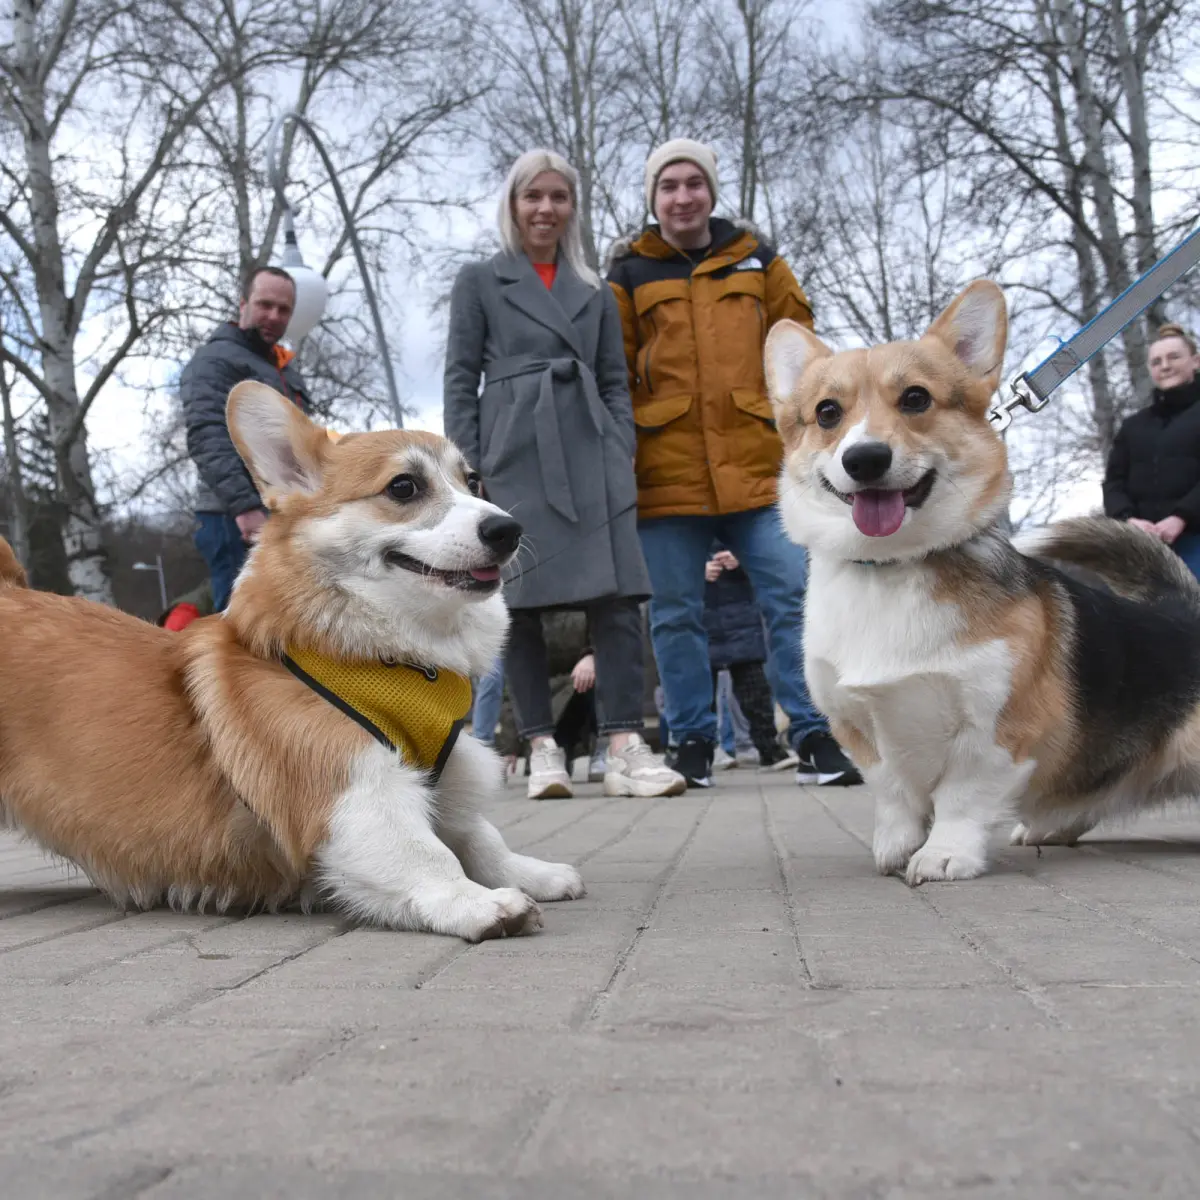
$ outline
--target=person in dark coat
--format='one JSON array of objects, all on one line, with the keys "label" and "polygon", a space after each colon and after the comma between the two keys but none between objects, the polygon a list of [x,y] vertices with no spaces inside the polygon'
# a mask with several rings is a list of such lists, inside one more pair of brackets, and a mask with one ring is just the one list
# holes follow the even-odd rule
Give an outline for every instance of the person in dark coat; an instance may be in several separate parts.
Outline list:
[{"label": "person in dark coat", "polygon": [[216,611],[224,610],[248,549],[267,516],[261,500],[226,426],[226,404],[230,390],[239,382],[257,379],[285,395],[308,414],[312,407],[291,351],[279,345],[292,314],[295,290],[290,274],[278,267],[262,267],[249,273],[242,288],[238,320],[221,323],[182,371],[179,387],[189,453],[198,471],[200,484],[196,504],[196,545],[208,565]]},{"label": "person in dark coat", "polygon": [[584,258],[577,211],[578,175],[560,155],[540,150],[521,155],[509,173],[500,203],[499,224],[504,250],[488,261],[464,266],[452,288],[444,387],[444,428],[482,478],[487,498],[509,512],[524,526],[526,547],[506,579],[505,594],[512,616],[505,672],[523,736],[531,740],[529,797],[570,796],[571,788],[564,755],[553,739],[554,722],[542,624],[542,613],[559,608],[585,609],[593,639],[600,732],[610,736],[605,779],[606,794],[648,796],[677,793],[685,786],[683,778],[662,764],[641,737],[644,677],[639,604],[651,591],[637,532],[633,418],[617,303]]},{"label": "person in dark coat", "polygon": [[715,695],[718,675],[723,670],[729,670],[735,697],[749,725],[751,738],[758,752],[761,766],[770,768],[787,756],[779,743],[774,720],[774,700],[764,669],[767,652],[762,614],[756,601],[751,581],[732,553],[717,544],[706,566],[705,623]]},{"label": "person in dark coat", "polygon": [[1148,367],[1154,386],[1151,405],[1123,421],[1110,451],[1103,488],[1106,515],[1128,522],[1171,546],[1196,576],[1200,577],[1200,358],[1195,340],[1176,324],[1162,325],[1149,349]]}]

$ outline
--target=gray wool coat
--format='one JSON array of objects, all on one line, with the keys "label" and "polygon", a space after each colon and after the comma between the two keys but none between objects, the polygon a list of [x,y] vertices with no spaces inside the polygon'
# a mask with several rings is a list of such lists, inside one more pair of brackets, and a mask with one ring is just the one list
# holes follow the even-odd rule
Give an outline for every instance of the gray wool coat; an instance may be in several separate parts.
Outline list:
[{"label": "gray wool coat", "polygon": [[553,288],[547,290],[525,255],[502,253],[486,262],[467,265],[460,272],[452,289],[444,386],[444,429],[482,476],[488,499],[511,513],[525,528],[525,546],[506,574],[505,597],[512,608],[582,607],[605,598],[648,598],[650,586],[637,532],[634,426],[618,307],[609,286],[589,287],[560,256]]}]

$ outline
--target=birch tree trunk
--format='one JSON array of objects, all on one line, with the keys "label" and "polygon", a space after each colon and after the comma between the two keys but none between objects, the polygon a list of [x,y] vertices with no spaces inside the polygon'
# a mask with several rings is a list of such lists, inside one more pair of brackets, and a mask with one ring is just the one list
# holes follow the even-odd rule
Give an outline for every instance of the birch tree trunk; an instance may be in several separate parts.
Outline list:
[{"label": "birch tree trunk", "polygon": [[78,595],[111,605],[113,599],[108,560],[88,455],[86,430],[80,418],[81,405],[75,370],[78,319],[67,293],[64,252],[59,227],[59,208],[51,157],[51,118],[45,86],[46,76],[38,43],[36,0],[13,0],[13,60],[26,174],[32,244],[21,247],[34,267],[34,279],[40,323],[42,365],[41,390],[47,406],[62,498],[66,504],[63,538],[71,583]]}]

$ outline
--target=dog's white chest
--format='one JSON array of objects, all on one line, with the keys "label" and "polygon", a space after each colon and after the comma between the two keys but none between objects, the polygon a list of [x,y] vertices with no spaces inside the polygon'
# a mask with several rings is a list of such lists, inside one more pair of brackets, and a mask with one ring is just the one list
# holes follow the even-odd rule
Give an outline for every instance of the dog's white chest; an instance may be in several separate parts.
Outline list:
[{"label": "dog's white chest", "polygon": [[941,774],[949,755],[962,746],[962,738],[992,744],[999,715],[1008,699],[1012,657],[1002,639],[966,645],[961,638],[965,617],[956,605],[935,600],[925,571],[872,567],[814,559],[806,603],[805,638],[806,677],[815,703],[833,720],[848,723],[867,739],[890,768],[921,777],[926,785]]}]

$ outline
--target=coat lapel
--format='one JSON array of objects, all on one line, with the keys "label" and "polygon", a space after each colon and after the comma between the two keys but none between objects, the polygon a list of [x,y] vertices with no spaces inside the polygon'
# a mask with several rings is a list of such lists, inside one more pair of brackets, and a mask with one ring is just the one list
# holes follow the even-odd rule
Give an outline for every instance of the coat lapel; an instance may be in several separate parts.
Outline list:
[{"label": "coat lapel", "polygon": [[574,322],[585,307],[597,294],[597,289],[591,287],[582,280],[562,257],[560,257],[551,295],[559,304],[570,321]]},{"label": "coat lapel", "polygon": [[582,341],[569,316],[559,285],[568,275],[572,282],[567,288],[566,297],[573,297],[575,287],[586,287],[560,259],[553,292],[547,289],[524,254],[500,254],[496,260],[496,273],[504,283],[503,298],[526,315],[559,335],[579,358],[583,355]]}]

